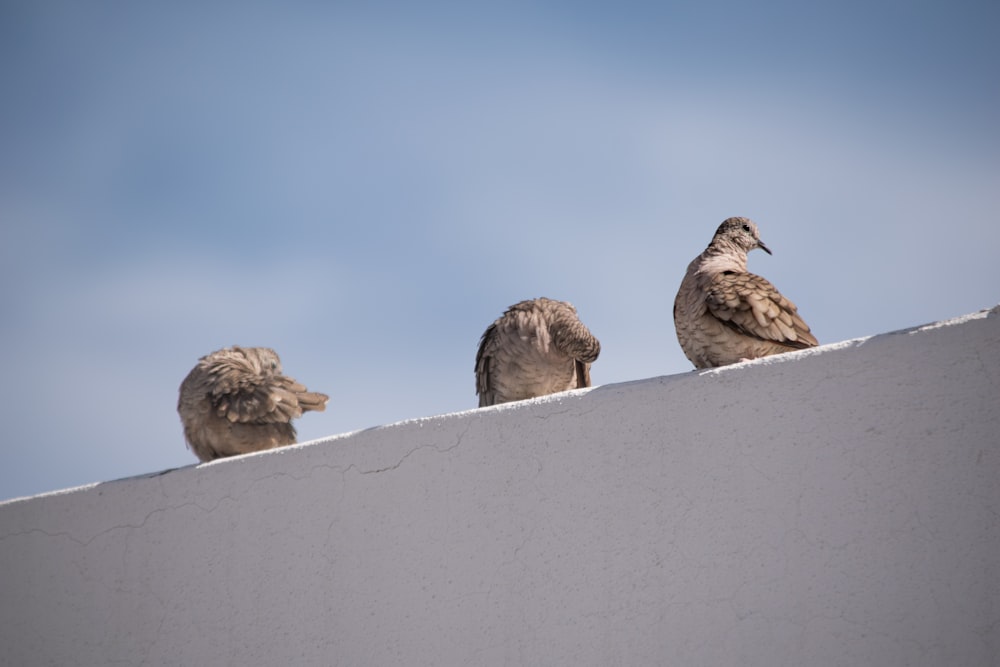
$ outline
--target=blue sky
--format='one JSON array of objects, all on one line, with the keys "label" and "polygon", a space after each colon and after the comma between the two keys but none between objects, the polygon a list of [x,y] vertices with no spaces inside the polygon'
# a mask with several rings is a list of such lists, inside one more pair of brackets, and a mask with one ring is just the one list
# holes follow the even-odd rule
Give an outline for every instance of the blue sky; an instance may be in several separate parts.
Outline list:
[{"label": "blue sky", "polygon": [[863,2],[829,3],[505,3],[483,8],[470,3],[162,3],[3,3],[0,12],[0,330],[4,346],[2,499],[192,464],[175,411],[178,384],[201,355],[230,344],[277,348],[288,374],[332,397],[327,411],[298,421],[300,441],[476,406],[472,368],[481,332],[511,303],[540,295],[571,301],[603,345],[593,382],[605,384],[691,371],[672,330],[671,303],[687,263],[705,247],[718,223],[733,214],[754,218],[775,256],[753,253],[749,265],[793,299],[821,342],[829,343],[960,315],[999,303],[1000,109],[1000,6],[992,2]]}]

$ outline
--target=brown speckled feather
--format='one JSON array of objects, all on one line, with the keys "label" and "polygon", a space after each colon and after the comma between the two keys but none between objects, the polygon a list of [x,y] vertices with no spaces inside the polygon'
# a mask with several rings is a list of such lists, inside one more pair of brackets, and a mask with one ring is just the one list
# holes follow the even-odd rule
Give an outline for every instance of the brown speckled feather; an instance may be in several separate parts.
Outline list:
[{"label": "brown speckled feather", "polygon": [[780,294],[768,280],[751,273],[736,273],[724,272],[713,277],[706,289],[706,303],[709,313],[730,326],[739,333],[766,341],[776,342],[798,349],[814,346],[818,343],[809,328],[798,314],[795,304]]},{"label": "brown speckled feather", "polygon": [[574,307],[569,303],[543,298],[518,302],[486,329],[481,339],[476,358],[476,386],[480,407],[544,395],[590,385],[589,368],[600,354],[600,343],[580,321]]},{"label": "brown speckled feather", "polygon": [[747,218],[728,218],[721,224],[706,250],[691,262],[677,294],[674,305],[674,318],[678,340],[686,355],[697,368],[713,367],[814,346],[818,344],[793,302],[785,297],[768,280],[747,271],[747,253],[756,247],[771,252],[760,239],[756,225]]},{"label": "brown speckled feather", "polygon": [[201,358],[181,385],[178,406],[187,442],[198,458],[203,461],[295,443],[296,433],[290,421],[308,410],[324,411],[328,399],[326,395],[307,391],[305,386],[282,374],[280,360],[275,352],[268,348],[244,348],[236,346],[220,350]]}]

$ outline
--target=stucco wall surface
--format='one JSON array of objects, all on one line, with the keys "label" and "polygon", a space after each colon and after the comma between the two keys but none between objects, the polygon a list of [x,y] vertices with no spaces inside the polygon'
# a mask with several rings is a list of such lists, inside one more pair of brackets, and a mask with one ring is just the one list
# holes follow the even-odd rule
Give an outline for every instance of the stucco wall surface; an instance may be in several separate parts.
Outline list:
[{"label": "stucco wall surface", "polygon": [[718,369],[593,388],[521,403],[405,422],[264,453],[0,504],[0,663],[7,665],[921,665],[997,665],[1000,657],[1000,313],[996,309],[957,320]]}]

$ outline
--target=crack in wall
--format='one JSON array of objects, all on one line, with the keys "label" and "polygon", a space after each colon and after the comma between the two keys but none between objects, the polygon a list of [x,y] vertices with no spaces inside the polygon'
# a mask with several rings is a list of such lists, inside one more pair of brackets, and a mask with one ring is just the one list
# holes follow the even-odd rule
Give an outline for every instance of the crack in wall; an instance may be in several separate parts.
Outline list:
[{"label": "crack in wall", "polygon": [[428,450],[432,450],[438,453],[443,454],[449,453],[459,447],[472,426],[471,420],[462,432],[458,435],[454,444],[441,448],[432,444],[419,445],[410,449],[399,460],[393,464],[367,470],[361,468],[353,463],[344,470],[345,473],[354,470],[362,475],[370,475],[394,471],[400,468],[408,459],[419,451]]}]

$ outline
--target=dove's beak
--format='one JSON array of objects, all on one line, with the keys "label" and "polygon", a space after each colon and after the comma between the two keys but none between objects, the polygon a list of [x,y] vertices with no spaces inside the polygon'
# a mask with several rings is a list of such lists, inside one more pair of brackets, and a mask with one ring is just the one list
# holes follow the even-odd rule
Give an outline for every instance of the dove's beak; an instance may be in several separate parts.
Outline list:
[{"label": "dove's beak", "polygon": [[773,254],[771,250],[765,245],[763,241],[759,240],[757,242],[757,247],[761,249],[767,253],[767,254],[771,255]]}]

